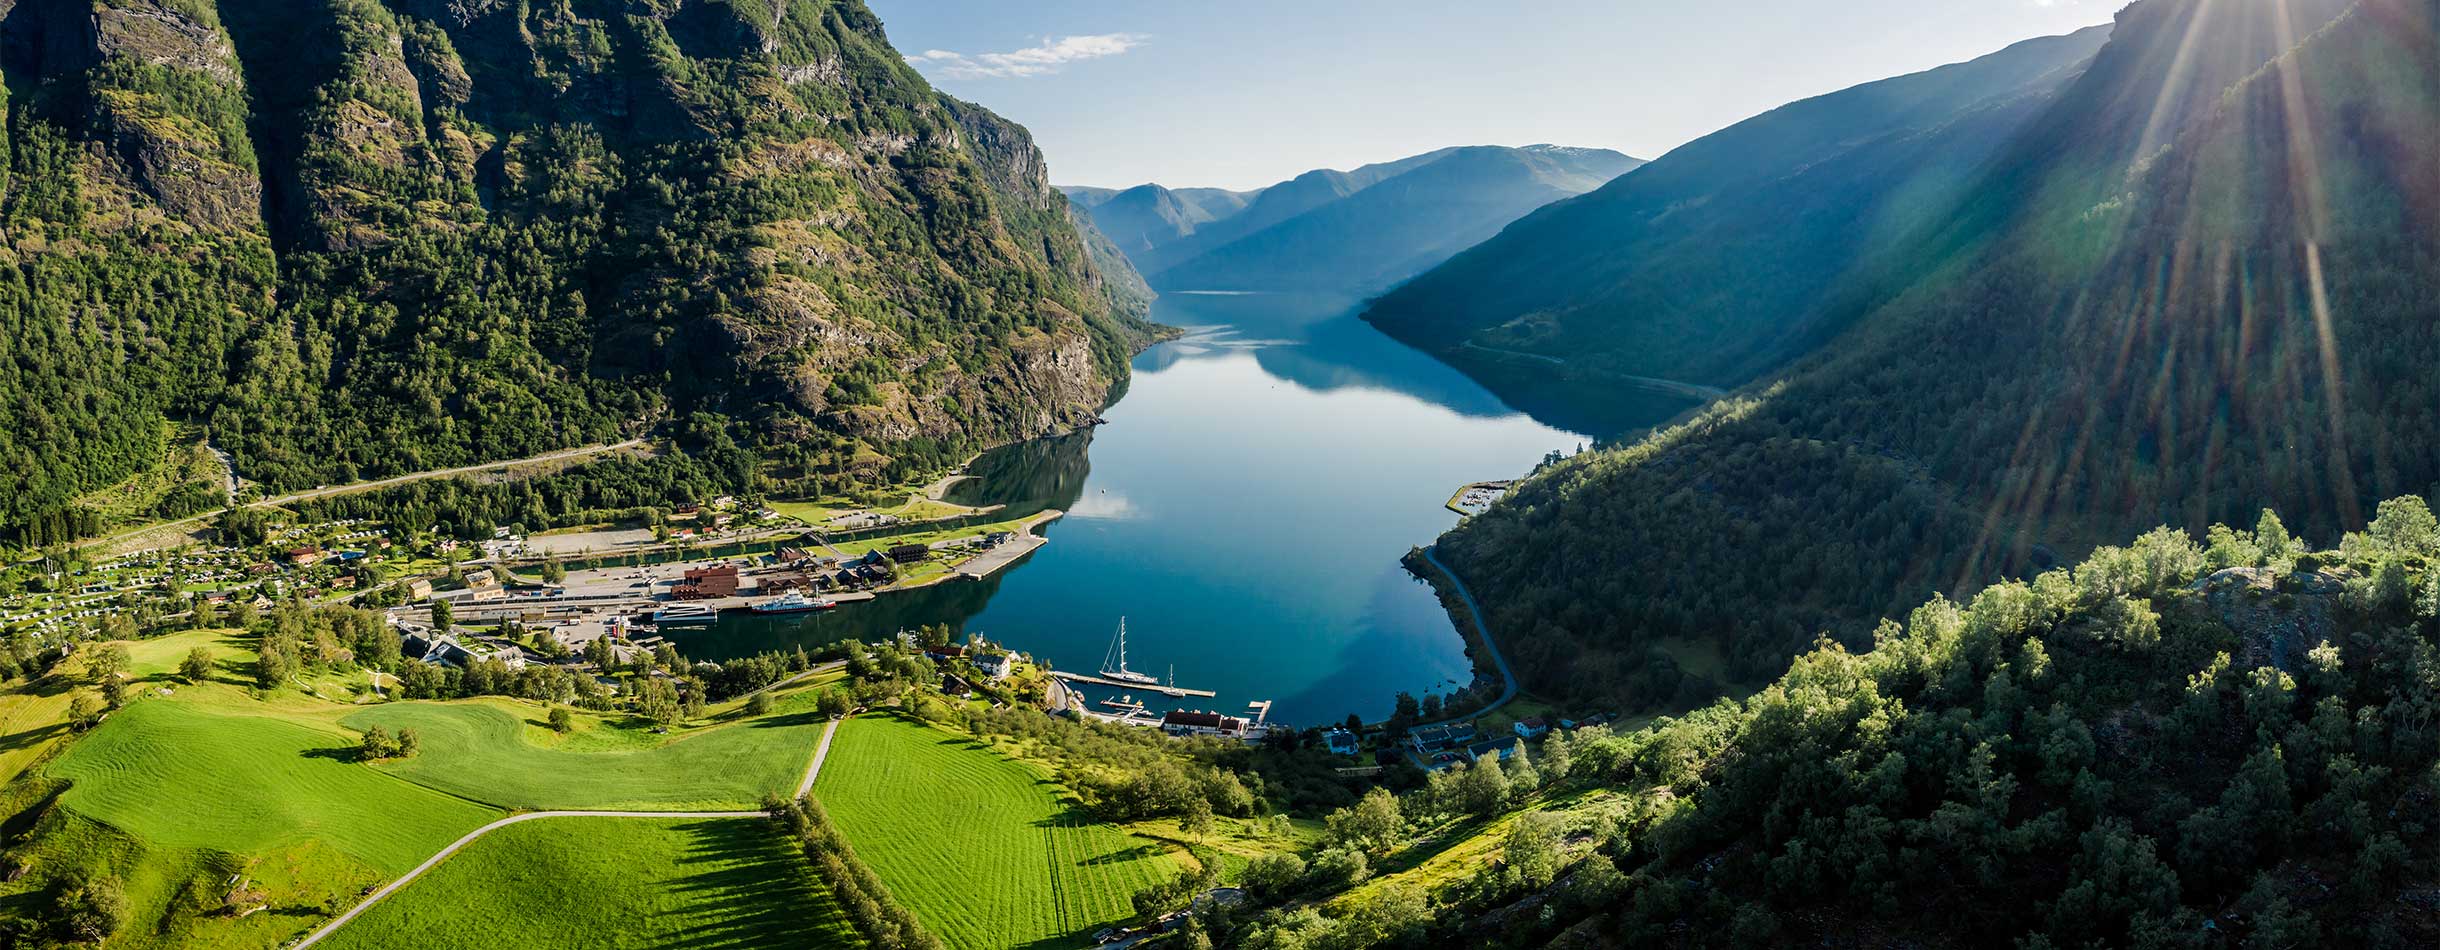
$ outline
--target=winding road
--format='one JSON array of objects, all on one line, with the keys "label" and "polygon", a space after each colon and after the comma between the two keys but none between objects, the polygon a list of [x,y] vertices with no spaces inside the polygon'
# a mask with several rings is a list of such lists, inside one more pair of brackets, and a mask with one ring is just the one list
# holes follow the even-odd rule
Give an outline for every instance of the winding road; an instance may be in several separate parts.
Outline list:
[{"label": "winding road", "polygon": [[[292,945],[293,950],[302,950],[324,939],[391,894],[407,885],[476,839],[503,827],[537,819],[575,817],[598,818],[692,819],[757,819],[769,817],[765,811],[681,811],[557,810],[519,814],[497,820],[469,832],[400,877],[376,890],[346,912]],[[827,723],[803,779],[797,789],[797,798],[809,794],[829,751],[839,720],[833,719]]]},{"label": "winding road", "polygon": [[1423,549],[1423,558],[1450,579],[1459,598],[1466,608],[1482,641],[1504,682],[1503,692],[1493,702],[1469,714],[1432,723],[1419,723],[1418,726],[1469,722],[1493,712],[1513,700],[1519,692],[1518,682],[1494,639],[1486,619],[1476,599],[1456,573],[1437,558],[1436,547]]}]

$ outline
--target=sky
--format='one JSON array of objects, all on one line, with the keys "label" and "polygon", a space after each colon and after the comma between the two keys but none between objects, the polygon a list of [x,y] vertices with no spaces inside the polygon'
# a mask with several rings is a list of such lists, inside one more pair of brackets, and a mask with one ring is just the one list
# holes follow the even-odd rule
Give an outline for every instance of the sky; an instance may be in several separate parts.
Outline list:
[{"label": "sky", "polygon": [[1172,186],[1261,187],[1315,168],[1348,168],[1454,145],[1547,143],[1613,148],[1647,160],[1709,132],[1792,101],[1985,54],[2018,41],[2108,22],[2124,0],[1156,0],[867,0],[884,21],[892,42],[935,86],[1027,125],[1047,154],[1056,184],[1122,187],[1150,181]]}]

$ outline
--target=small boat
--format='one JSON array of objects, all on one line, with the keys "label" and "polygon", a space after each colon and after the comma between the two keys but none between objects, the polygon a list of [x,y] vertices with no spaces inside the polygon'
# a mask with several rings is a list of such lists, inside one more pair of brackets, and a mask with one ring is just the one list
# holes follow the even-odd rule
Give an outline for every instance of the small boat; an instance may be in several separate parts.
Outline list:
[{"label": "small boat", "polygon": [[756,614],[783,614],[829,610],[839,605],[831,599],[807,596],[803,591],[789,591],[781,596],[753,604],[749,609]]},{"label": "small boat", "polygon": [[1184,691],[1175,685],[1174,664],[1169,667],[1169,677],[1167,683],[1157,688],[1166,695],[1173,697],[1181,697],[1185,695]]},{"label": "small boat", "polygon": [[1158,687],[1160,681],[1151,675],[1133,672],[1127,668],[1125,642],[1126,635],[1125,622],[1122,616],[1115,639],[1100,672],[1100,677],[1112,681]]},{"label": "small boat", "polygon": [[708,605],[693,603],[675,603],[656,609],[652,615],[653,623],[661,625],[707,625],[716,621],[719,611]]}]

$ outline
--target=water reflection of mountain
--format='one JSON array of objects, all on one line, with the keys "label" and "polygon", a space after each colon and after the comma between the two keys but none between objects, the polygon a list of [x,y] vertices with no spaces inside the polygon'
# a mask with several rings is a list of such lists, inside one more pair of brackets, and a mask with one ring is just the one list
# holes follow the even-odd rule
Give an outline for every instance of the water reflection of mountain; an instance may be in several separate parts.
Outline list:
[{"label": "water reflection of mountain", "polygon": [[1622,388],[1603,393],[1599,398],[1552,402],[1546,406],[1511,406],[1468,377],[1427,354],[1392,340],[1358,319],[1361,300],[1341,296],[1300,294],[1189,295],[1164,295],[1156,306],[1155,318],[1183,327],[1227,326],[1219,332],[1193,335],[1147,352],[1135,362],[1138,372],[1159,372],[1179,362],[1218,352],[1251,350],[1264,372],[1318,393],[1353,388],[1399,393],[1473,418],[1495,418],[1522,412],[1551,427],[1612,437],[1628,434],[1689,409],[1693,404],[1677,397]]},{"label": "water reflection of mountain", "polygon": [[1084,429],[1069,434],[1022,442],[983,453],[966,470],[972,477],[954,484],[945,497],[951,502],[973,506],[1006,505],[1006,510],[994,514],[996,519],[1021,518],[1049,508],[1071,509],[1079,498],[1090,472],[1089,450],[1094,430]]}]

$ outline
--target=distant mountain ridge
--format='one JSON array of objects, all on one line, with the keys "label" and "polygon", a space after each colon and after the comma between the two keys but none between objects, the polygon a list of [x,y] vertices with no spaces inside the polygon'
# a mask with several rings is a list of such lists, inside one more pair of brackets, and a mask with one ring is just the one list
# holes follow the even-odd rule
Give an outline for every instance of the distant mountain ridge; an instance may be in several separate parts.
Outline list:
[{"label": "distant mountain ridge", "polygon": [[1627,377],[1665,378],[1706,385],[1736,386],[1810,349],[1841,328],[1837,287],[1938,224],[1936,210],[1956,201],[1986,163],[2106,41],[2109,27],[2024,42],[1973,60],[1795,102],[1689,143],[1591,193],[1544,207],[1491,239],[1384,296],[1366,315],[1375,325],[1480,377],[1505,395],[1531,403],[1599,402],[1601,389]]},{"label": "distant mountain ridge", "polygon": [[1374,293],[1435,265],[1543,204],[1590,190],[1642,163],[1615,151],[1536,144],[1520,148],[1489,146],[1452,147],[1348,170],[1322,169],[1252,192],[1145,185],[1127,189],[1067,188],[1068,195],[1130,259],[1155,290],[1319,290]]}]

